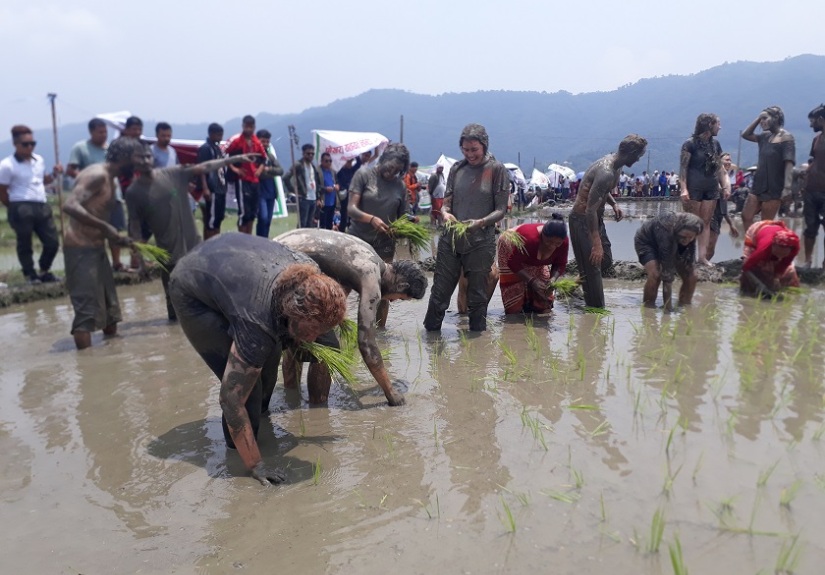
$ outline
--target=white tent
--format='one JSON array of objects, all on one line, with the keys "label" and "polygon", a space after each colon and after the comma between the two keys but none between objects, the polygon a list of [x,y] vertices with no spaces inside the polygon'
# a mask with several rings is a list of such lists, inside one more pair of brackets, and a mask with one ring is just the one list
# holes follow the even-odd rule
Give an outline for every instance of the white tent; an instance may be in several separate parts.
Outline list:
[{"label": "white tent", "polygon": [[574,170],[568,167],[556,164],[550,164],[547,169],[547,172],[554,172],[562,176],[571,181],[576,179],[576,176]]},{"label": "white tent", "polygon": [[458,160],[448,157],[443,154],[442,153],[436,162],[430,169],[430,174],[434,173],[438,165],[445,167],[443,171],[446,179],[452,167]]},{"label": "white tent", "polygon": [[377,148],[379,157],[389,142],[388,138],[379,133],[373,132],[352,132],[321,130],[312,130],[312,133],[316,151],[316,157],[325,152],[331,154],[333,167],[337,171],[345,164],[347,160],[355,158],[361,154]]},{"label": "white tent", "polygon": [[550,185],[550,181],[547,175],[538,170],[534,168],[530,180],[529,185],[538,187],[543,190],[547,189]]},{"label": "white tent", "polygon": [[504,163],[504,165],[514,176],[517,184],[524,186],[526,186],[527,182],[523,172],[519,167],[519,166],[513,163]]}]

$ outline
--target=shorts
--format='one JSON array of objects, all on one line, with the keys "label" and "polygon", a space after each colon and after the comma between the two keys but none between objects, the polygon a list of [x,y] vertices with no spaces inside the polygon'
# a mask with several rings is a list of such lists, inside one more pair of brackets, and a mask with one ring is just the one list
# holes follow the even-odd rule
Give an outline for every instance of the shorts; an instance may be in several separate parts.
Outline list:
[{"label": "shorts", "polygon": [[255,183],[242,180],[229,185],[234,186],[238,210],[238,225],[251,223],[257,218],[259,203],[259,199],[258,182]]},{"label": "shorts", "polygon": [[716,188],[712,190],[703,189],[697,190],[688,189],[689,199],[692,201],[709,201],[718,200],[720,197],[720,190]]},{"label": "shorts", "polygon": [[777,201],[782,199],[782,189],[774,191],[767,190],[759,193],[753,193],[757,200],[761,202],[773,201],[775,200]]},{"label": "shorts", "polygon": [[226,193],[214,193],[210,195],[209,199],[205,199],[201,207],[205,229],[210,231],[215,230],[220,231],[222,223],[225,217],[226,201]]},{"label": "shorts", "polygon": [[710,231],[715,234],[719,235],[721,232],[721,224],[728,212],[728,201],[720,198],[717,202],[709,223]]},{"label": "shorts", "polygon": [[124,209],[123,202],[119,201],[115,201],[110,214],[109,223],[119,231],[123,231],[126,230],[125,210]]},{"label": "shorts", "polygon": [[809,238],[817,238],[819,226],[825,226],[825,191],[815,191],[817,192],[806,191],[803,195],[803,213],[805,225],[803,235]]},{"label": "shorts", "polygon": [[106,254],[105,247],[92,248],[64,247],[64,257],[66,276],[66,285],[75,314],[71,332],[80,331],[92,332],[116,324],[122,320],[112,269]]},{"label": "shorts", "polygon": [[634,247],[638,257],[639,261],[643,266],[652,261],[658,261],[661,259],[655,246],[642,238],[636,237],[634,239]]}]

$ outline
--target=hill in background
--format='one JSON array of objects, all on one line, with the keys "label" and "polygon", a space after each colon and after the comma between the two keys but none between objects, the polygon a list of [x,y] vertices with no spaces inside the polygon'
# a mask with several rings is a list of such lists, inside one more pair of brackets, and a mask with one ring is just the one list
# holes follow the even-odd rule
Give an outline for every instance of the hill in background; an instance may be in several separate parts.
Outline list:
[{"label": "hill in background", "polygon": [[[377,131],[396,141],[400,138],[400,116],[404,117],[404,142],[410,149],[414,160],[431,165],[441,153],[458,157],[458,137],[463,126],[470,122],[484,123],[490,135],[491,151],[502,161],[519,162],[528,177],[533,165],[543,170],[550,162],[569,163],[577,172],[585,169],[595,159],[614,150],[621,139],[629,133],[637,133],[649,139],[649,155],[632,169],[677,170],[680,145],[692,132],[697,114],[704,112],[718,113],[722,120],[720,143],[736,160],[740,133],[765,106],[779,104],[786,114],[786,128],[796,135],[798,163],[806,161],[812,137],[806,114],[825,99],[825,75],[814,72],[825,69],[825,56],[802,55],[779,62],[759,63],[747,62],[727,63],[693,75],[645,79],[613,91],[580,94],[497,91],[454,93],[432,96],[394,90],[374,90],[293,115],[257,114],[257,127],[270,129],[278,155],[286,165],[289,160],[287,125],[295,124],[302,144],[308,140],[312,129],[359,131]],[[210,119],[201,124],[175,124],[174,118],[144,119],[146,132],[151,134],[156,120],[170,121],[176,137],[203,139]],[[65,163],[71,144],[86,137],[85,123],[60,126],[60,148]],[[40,153],[50,160],[52,155],[51,130],[35,130]],[[756,163],[756,144],[741,142],[741,166]],[[239,131],[241,115],[222,122],[228,135]],[[11,141],[0,142],[0,158],[11,153]]]}]

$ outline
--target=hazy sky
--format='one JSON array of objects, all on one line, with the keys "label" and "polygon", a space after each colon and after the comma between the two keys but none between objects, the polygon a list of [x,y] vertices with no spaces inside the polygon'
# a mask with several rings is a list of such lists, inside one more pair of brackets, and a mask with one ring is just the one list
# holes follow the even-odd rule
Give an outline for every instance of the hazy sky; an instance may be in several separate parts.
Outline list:
[{"label": "hazy sky", "polygon": [[362,0],[358,2],[235,0],[145,0],[137,3],[106,0],[0,0],[0,46],[3,54],[0,123],[4,141],[12,123],[26,123],[36,128],[50,125],[47,92],[58,93],[59,124],[86,120],[96,113],[127,109],[143,118],[174,123],[221,121],[250,112],[292,113],[377,88],[396,88],[428,94],[496,89],[584,92],[613,89],[644,77],[694,73],[729,61],[773,61],[804,53],[825,54],[821,27],[825,10],[824,0],[763,0],[670,2],[665,0],[534,0],[415,0],[404,2]]}]

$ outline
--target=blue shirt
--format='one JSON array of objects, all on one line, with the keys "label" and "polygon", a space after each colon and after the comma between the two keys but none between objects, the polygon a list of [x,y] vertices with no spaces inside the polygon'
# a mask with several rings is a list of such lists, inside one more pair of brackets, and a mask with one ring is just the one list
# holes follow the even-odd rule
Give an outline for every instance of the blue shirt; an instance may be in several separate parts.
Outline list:
[{"label": "blue shirt", "polygon": [[[322,169],[323,178],[323,182],[324,188],[331,187],[335,185],[334,177],[332,171],[327,169]],[[336,202],[336,193],[333,189],[333,191],[325,191],[324,196],[324,207],[334,206]]]}]

